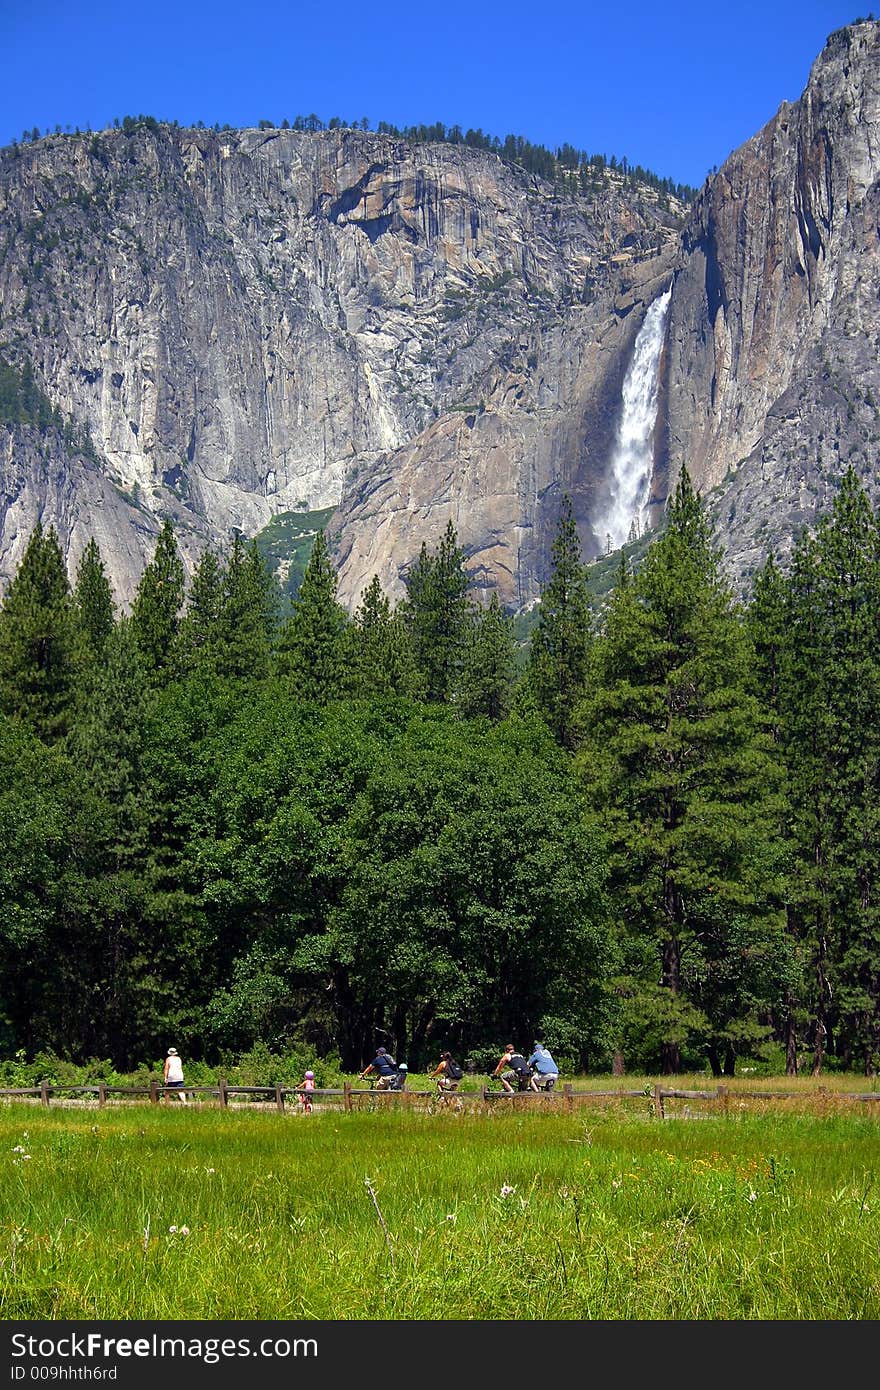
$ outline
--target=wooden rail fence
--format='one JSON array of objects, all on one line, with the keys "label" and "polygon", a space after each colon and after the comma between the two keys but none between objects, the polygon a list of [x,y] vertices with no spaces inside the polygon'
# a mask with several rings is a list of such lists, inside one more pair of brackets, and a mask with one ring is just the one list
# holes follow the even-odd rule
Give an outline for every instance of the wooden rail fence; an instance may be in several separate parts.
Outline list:
[{"label": "wooden rail fence", "polygon": [[[394,1091],[367,1087],[359,1088],[346,1081],[341,1088],[316,1088],[311,1094],[314,1101],[325,1098],[333,1102],[341,1101],[345,1110],[350,1111],[361,1097],[390,1104],[409,1104],[422,1099],[447,1105],[488,1104],[499,1102],[534,1103],[561,1102],[569,1108],[578,1100],[615,1100],[639,1098],[651,1100],[654,1113],[660,1118],[666,1118],[666,1100],[719,1101],[725,1113],[734,1100],[838,1099],[863,1103],[880,1102],[880,1091],[850,1092],[818,1087],[813,1092],[770,1090],[743,1090],[720,1086],[712,1090],[689,1090],[656,1085],[637,1089],[614,1088],[576,1089],[568,1082],[552,1092],[503,1092],[484,1086],[477,1091],[461,1090],[438,1095],[435,1089]],[[168,1087],[153,1079],[147,1086],[116,1086],[102,1082],[79,1086],[44,1081],[37,1086],[0,1088],[0,1098],[39,1098],[43,1106],[49,1107],[51,1098],[79,1097],[95,1099],[102,1109],[110,1096],[146,1097],[156,1105],[162,1096],[178,1095],[182,1089],[188,1097],[217,1097],[220,1109],[228,1109],[230,1097],[260,1098],[271,1103],[283,1114],[288,1101],[297,1102],[303,1093],[296,1088],[279,1085],[231,1085],[223,1078],[217,1084]]]}]

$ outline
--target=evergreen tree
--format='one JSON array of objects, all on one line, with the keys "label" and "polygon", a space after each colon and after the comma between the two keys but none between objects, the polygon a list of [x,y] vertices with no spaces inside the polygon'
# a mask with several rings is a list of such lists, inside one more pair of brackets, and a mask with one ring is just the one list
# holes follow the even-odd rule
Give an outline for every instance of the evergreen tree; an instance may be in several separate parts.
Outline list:
[{"label": "evergreen tree", "polygon": [[510,710],[514,686],[516,663],[516,650],[512,618],[502,610],[497,595],[493,593],[488,608],[474,623],[465,656],[459,700],[460,711],[466,718],[483,716],[495,722],[502,720]]},{"label": "evergreen tree", "polygon": [[748,690],[749,646],[727,587],[720,577],[717,554],[701,503],[684,472],[671,502],[665,534],[653,543],[638,573],[612,599],[605,628],[594,651],[592,689],[582,714],[586,733],[580,763],[591,800],[603,816],[607,832],[614,888],[623,919],[628,962],[619,987],[626,1002],[623,1025],[630,1044],[669,1073],[681,1069],[684,1054],[704,1045],[715,1073],[732,1072],[737,1055],[766,1036],[765,1016],[779,998],[787,956],[780,892],[777,837],[779,773],[756,699]]},{"label": "evergreen tree", "polygon": [[592,620],[585,566],[581,562],[581,549],[570,498],[566,495],[563,500],[558,526],[551,550],[551,577],[541,596],[537,629],[533,637],[526,679],[539,709],[558,742],[570,750],[576,743],[574,714],[576,706],[584,696],[591,638]]},{"label": "evergreen tree", "polygon": [[[771,555],[755,577],[751,601],[746,613],[746,629],[753,655],[750,688],[761,704],[777,758],[787,767],[783,701],[784,674],[789,650],[789,584]],[[786,982],[777,1028],[785,1049],[787,1074],[796,1075],[799,1069],[798,1044],[800,1030],[805,1020],[803,967],[806,959],[797,914],[793,911],[791,897],[787,894],[786,929],[791,947],[789,977]],[[790,852],[790,809],[788,777],[786,773],[778,837]]]},{"label": "evergreen tree", "polygon": [[231,679],[256,681],[264,679],[269,675],[271,652],[278,618],[280,595],[277,584],[255,542],[245,546],[237,533],[233,542],[224,582],[224,595],[220,615],[220,674]]},{"label": "evergreen tree", "polygon": [[114,628],[116,618],[115,605],[110,584],[97,543],[92,537],[85,547],[79,562],[73,596],[74,627],[79,660],[86,663],[101,659],[108,639]]},{"label": "evergreen tree", "polygon": [[448,703],[453,699],[458,688],[461,670],[473,620],[473,610],[467,594],[469,580],[464,567],[464,554],[458,543],[456,530],[450,520],[436,552],[430,555],[424,542],[418,559],[412,567],[406,580],[407,598],[404,608],[404,618],[411,641],[416,666],[422,680],[425,697],[429,702]]},{"label": "evergreen tree", "polygon": [[[134,640],[131,618],[122,616],[107,639],[100,662],[91,663],[83,672],[78,686],[75,715],[67,742],[67,751],[101,810],[101,834],[107,857],[108,875],[117,875],[133,866],[144,848],[147,800],[143,767],[147,722],[151,704],[149,686],[140,651]],[[130,894],[119,888],[119,904]]]},{"label": "evergreen tree", "polygon": [[400,615],[392,606],[375,574],[364,592],[355,616],[352,636],[356,693],[367,698],[395,695],[414,697],[418,694],[418,680],[407,632]]},{"label": "evergreen tree", "polygon": [[754,694],[762,700],[771,717],[774,742],[780,744],[782,733],[779,727],[782,671],[788,645],[789,597],[787,580],[771,555],[755,576],[751,601],[746,613],[746,627],[754,655],[751,685]]},{"label": "evergreen tree", "polygon": [[70,585],[57,536],[53,528],[44,533],[41,523],[37,523],[0,611],[0,709],[25,723],[45,741],[50,743],[62,738],[66,732],[73,690],[73,639]]},{"label": "evergreen tree", "polygon": [[806,970],[804,1000],[809,1016],[814,1054],[813,1071],[821,1071],[827,1044],[827,1013],[831,992],[828,976],[827,945],[830,938],[829,904],[827,894],[827,787],[821,751],[833,738],[827,723],[832,716],[824,685],[825,666],[823,626],[819,620],[818,567],[815,538],[807,531],[795,547],[787,581],[786,630],[780,665],[779,721],[791,807],[791,884],[789,912],[793,936],[802,943]]},{"label": "evergreen tree", "polygon": [[132,632],[151,681],[159,686],[166,683],[173,671],[179,628],[179,615],[183,604],[185,572],[175,539],[172,523],[166,519],[159,533],[153,559],[147,566],[138,585],[131,610]]},{"label": "evergreen tree", "polygon": [[831,515],[797,545],[791,567],[786,653],[781,696],[783,729],[789,774],[793,837],[792,908],[811,963],[814,1071],[819,1072],[829,1049],[852,1065],[858,1062],[870,1073],[880,1064],[880,915],[877,848],[880,838],[880,549],[877,521],[853,469],[844,475]]},{"label": "evergreen tree", "polygon": [[186,609],[179,625],[178,658],[181,671],[186,674],[196,669],[215,671],[220,654],[220,620],[224,599],[224,582],[222,566],[219,558],[211,548],[207,548],[202,554],[196,566],[187,600]]},{"label": "evergreen tree", "polygon": [[343,697],[351,680],[351,656],[349,642],[349,618],[336,598],[337,580],[323,531],[319,531],[312,546],[308,564],[291,614],[281,631],[276,658],[276,668],[279,674],[288,679],[295,694],[302,699],[322,704]]}]

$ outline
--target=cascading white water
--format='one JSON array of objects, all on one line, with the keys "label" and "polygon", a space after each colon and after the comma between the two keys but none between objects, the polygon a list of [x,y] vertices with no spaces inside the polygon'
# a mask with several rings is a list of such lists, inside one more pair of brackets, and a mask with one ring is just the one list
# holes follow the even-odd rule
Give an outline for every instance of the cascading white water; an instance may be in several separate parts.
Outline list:
[{"label": "cascading white water", "polygon": [[653,458],[652,440],[657,414],[659,364],[667,311],[671,295],[671,288],[651,304],[636,339],[632,358],[625,377],[622,394],[622,413],[608,475],[610,500],[607,510],[594,526],[597,538],[611,550],[621,547],[629,539],[635,522],[637,531],[641,531],[650,488]]}]

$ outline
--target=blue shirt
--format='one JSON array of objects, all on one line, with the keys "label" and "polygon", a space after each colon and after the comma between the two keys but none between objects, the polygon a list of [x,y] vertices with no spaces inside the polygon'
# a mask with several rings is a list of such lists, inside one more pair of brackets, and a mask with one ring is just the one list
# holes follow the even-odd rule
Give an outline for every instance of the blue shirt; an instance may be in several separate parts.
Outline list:
[{"label": "blue shirt", "polygon": [[530,1065],[534,1065],[538,1073],[542,1075],[554,1074],[558,1075],[558,1068],[549,1052],[546,1048],[540,1048],[535,1050],[528,1060]]},{"label": "blue shirt", "polygon": [[387,1053],[376,1055],[371,1064],[372,1068],[384,1076],[397,1075],[397,1068],[395,1062]]}]

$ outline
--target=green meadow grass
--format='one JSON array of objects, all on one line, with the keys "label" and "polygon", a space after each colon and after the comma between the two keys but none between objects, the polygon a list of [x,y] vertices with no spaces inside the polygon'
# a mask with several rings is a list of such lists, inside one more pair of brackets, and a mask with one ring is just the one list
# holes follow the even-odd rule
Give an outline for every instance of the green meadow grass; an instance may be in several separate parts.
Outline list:
[{"label": "green meadow grass", "polygon": [[391,1318],[510,1319],[527,1307],[537,1319],[877,1319],[880,1315],[880,1122],[874,1109],[826,1113],[736,1113],[657,1119],[647,1102],[640,1108],[424,1113],[407,1110],[296,1113],[130,1105],[102,1110],[46,1109],[17,1103],[0,1106],[0,1314],[4,1319],[375,1319],[379,1304]]}]

